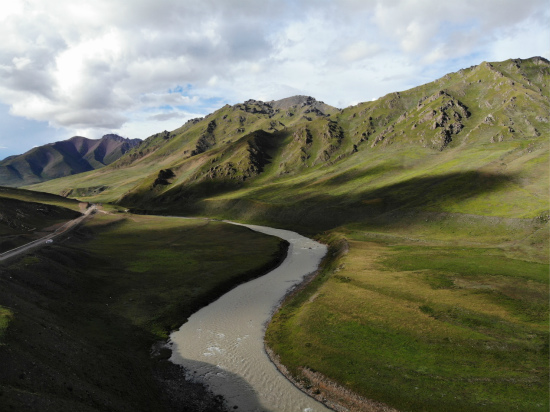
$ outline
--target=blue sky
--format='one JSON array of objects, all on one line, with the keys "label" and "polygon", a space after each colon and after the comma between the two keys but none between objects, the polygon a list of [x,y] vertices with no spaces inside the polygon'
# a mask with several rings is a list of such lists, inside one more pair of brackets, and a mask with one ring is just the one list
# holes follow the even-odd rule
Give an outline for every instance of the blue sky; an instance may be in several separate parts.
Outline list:
[{"label": "blue sky", "polygon": [[428,82],[444,75],[482,62],[539,56],[550,58],[550,3],[546,0],[464,0],[460,2],[443,2],[439,0],[156,0],[101,0],[78,2],[71,0],[12,0],[0,9],[0,38],[4,39],[0,53],[0,159],[26,151],[35,146],[80,135],[95,139],[112,132],[133,138],[145,138],[162,130],[173,130],[191,118],[206,115],[227,103],[234,104],[248,99],[273,100],[300,94],[310,95],[336,107],[344,107]]}]

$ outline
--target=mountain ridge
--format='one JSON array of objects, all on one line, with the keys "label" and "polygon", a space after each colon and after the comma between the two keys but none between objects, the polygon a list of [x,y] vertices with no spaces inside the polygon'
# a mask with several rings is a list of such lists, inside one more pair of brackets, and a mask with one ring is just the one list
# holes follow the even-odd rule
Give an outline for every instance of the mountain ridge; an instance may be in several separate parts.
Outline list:
[{"label": "mountain ridge", "polygon": [[124,138],[115,134],[107,134],[99,139],[90,139],[80,136],[74,136],[66,140],[46,144],[32,149],[22,154],[8,157],[0,162],[0,185],[18,187],[97,169],[110,164],[119,158],[132,148],[140,144],[142,140]]}]

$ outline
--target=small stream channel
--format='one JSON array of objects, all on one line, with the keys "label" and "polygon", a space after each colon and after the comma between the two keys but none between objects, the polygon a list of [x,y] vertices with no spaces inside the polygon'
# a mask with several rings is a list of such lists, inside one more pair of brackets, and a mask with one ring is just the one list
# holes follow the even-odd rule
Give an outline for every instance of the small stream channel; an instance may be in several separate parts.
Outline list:
[{"label": "small stream channel", "polygon": [[290,244],[287,258],[278,268],[261,277],[241,285],[192,315],[180,329],[170,335],[170,344],[173,351],[171,362],[185,366],[189,377],[207,385],[214,394],[223,395],[229,407],[241,412],[322,412],[330,410],[299,390],[280,373],[269,359],[264,349],[265,328],[275,309],[289,290],[302,281],[305,276],[315,271],[327,251],[326,246],[293,232],[254,225],[242,225],[256,231],[286,239]]}]

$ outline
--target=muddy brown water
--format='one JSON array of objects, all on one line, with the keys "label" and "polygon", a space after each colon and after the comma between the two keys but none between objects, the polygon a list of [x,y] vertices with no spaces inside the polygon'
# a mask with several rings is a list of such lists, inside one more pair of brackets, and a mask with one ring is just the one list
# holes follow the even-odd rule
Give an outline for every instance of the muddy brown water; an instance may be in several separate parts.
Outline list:
[{"label": "muddy brown water", "polygon": [[224,396],[229,408],[237,411],[256,412],[262,411],[281,412],[322,412],[331,410],[298,389],[279,372],[268,357],[264,349],[264,337],[266,324],[286,293],[302,281],[305,276],[315,271],[327,250],[326,246],[290,231],[251,225],[242,225],[259,232],[285,239],[290,243],[288,256],[280,266],[266,275],[241,285],[224,295],[216,301],[197,312],[177,331],[171,334],[169,344],[173,351],[171,361],[185,367],[189,378],[206,384],[212,392]]}]

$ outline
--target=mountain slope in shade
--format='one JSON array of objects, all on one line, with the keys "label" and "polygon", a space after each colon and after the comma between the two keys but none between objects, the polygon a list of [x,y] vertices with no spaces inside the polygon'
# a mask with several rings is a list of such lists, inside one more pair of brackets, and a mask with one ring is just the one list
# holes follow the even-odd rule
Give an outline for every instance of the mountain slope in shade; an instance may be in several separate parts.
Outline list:
[{"label": "mountain slope in shade", "polygon": [[34,192],[16,188],[0,187],[0,253],[37,239],[53,231],[55,226],[80,216],[79,202],[46,193]]},{"label": "mountain slope in shade", "polygon": [[21,155],[11,156],[0,162],[0,185],[16,187],[42,182],[57,178],[76,174],[101,168],[112,163],[128,151],[141,143],[140,139],[129,139],[113,134],[108,134],[99,139],[90,139],[80,136],[75,136],[67,140],[36,147]]}]

